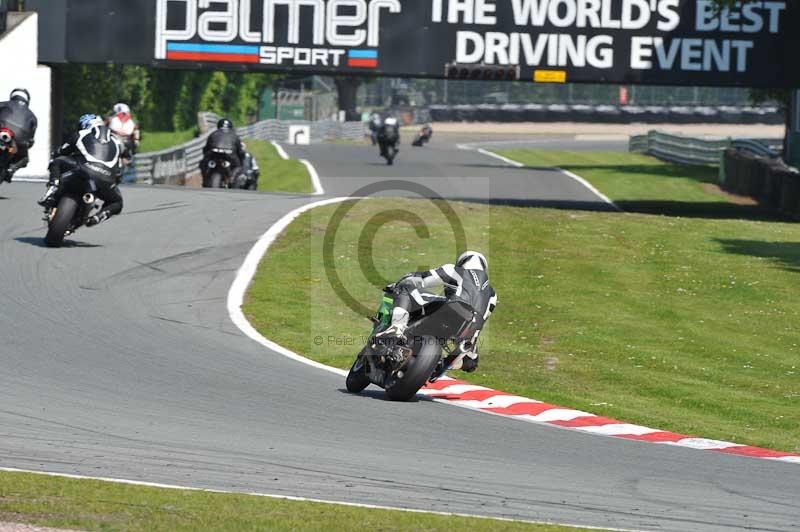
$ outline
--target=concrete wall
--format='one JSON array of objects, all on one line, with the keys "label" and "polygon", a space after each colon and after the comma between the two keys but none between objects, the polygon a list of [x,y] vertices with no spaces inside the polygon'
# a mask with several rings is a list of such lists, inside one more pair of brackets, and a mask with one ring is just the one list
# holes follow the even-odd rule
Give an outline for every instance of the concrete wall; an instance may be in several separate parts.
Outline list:
[{"label": "concrete wall", "polygon": [[51,150],[50,144],[51,116],[51,77],[50,68],[38,65],[38,22],[36,13],[9,13],[9,31],[0,37],[0,70],[3,74],[0,78],[0,100],[7,100],[9,93],[16,87],[26,88],[31,93],[31,108],[38,119],[38,127],[35,138],[35,144],[30,153],[31,160],[27,168],[21,170],[15,175],[23,177],[41,177],[47,175],[47,166]]}]

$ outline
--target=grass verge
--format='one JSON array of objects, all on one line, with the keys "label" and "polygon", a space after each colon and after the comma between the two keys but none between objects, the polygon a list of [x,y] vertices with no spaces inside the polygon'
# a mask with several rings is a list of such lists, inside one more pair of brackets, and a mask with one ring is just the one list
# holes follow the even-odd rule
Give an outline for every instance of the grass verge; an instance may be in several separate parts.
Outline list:
[{"label": "grass verge", "polygon": [[285,160],[281,158],[276,149],[269,141],[246,140],[247,149],[257,160],[262,173],[259,181],[259,190],[266,192],[310,193],[314,191],[307,168],[299,161],[295,159]]},{"label": "grass verge", "polygon": [[[483,338],[481,367],[467,380],[502,390],[635,423],[673,431],[796,452],[800,451],[800,430],[797,413],[800,402],[800,282],[800,230],[796,225],[742,220],[661,217],[633,214],[578,212],[452,203],[472,246],[488,252],[492,279],[501,300]],[[270,249],[246,298],[245,313],[256,328],[278,343],[321,362],[347,369],[370,327],[362,315],[378,306],[381,284],[411,271],[453,261],[455,252],[449,224],[428,201],[374,199],[358,203],[339,227],[331,261],[340,279],[330,282],[323,264],[322,243],[336,205],[313,210],[297,219]],[[366,309],[355,313],[343,303],[332,287],[347,289]],[[416,234],[408,212],[424,220],[430,234]]]},{"label": "grass verge", "polygon": [[262,530],[280,531],[396,530],[443,531],[451,530],[565,532],[579,530],[573,528],[429,514],[360,508],[337,505],[276,499],[241,494],[227,494],[137,486],[89,480],[80,480],[21,473],[0,473],[0,522],[21,522],[43,526],[88,530],[140,531],[203,531]]},{"label": "grass verge", "polygon": [[525,149],[498,150],[497,153],[531,167],[560,167],[578,174],[600,190],[626,212],[667,215],[718,218],[776,219],[777,213],[753,204],[743,205],[731,201],[731,197],[718,189],[718,169],[710,166],[691,166],[668,163],[646,155],[617,152],[574,152]]},{"label": "grass verge", "polygon": [[162,132],[156,131],[143,131],[141,143],[139,149],[139,153],[145,153],[163,150],[169,148],[182,144],[194,138],[196,134],[196,129],[187,129],[189,130]]}]

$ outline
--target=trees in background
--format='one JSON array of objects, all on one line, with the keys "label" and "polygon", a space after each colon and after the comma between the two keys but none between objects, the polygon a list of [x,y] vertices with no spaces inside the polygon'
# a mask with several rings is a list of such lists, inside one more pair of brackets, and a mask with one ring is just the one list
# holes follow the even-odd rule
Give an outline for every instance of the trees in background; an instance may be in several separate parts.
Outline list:
[{"label": "trees in background", "polygon": [[128,103],[144,129],[164,131],[190,129],[197,124],[197,111],[206,110],[230,117],[236,123],[248,123],[257,115],[260,92],[283,76],[273,74],[211,71],[170,70],[130,65],[85,65],[69,64],[54,66],[63,78],[64,96],[64,125],[69,131],[81,115],[87,113],[105,114],[109,112],[114,103],[122,101]]}]

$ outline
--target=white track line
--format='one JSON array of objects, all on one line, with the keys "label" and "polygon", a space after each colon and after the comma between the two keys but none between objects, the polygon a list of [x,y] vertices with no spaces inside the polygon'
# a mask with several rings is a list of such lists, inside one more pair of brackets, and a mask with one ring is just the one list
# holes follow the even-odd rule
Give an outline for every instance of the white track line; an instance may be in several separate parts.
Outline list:
[{"label": "white track line", "polygon": [[[553,169],[576,181],[589,190],[603,201],[611,206],[616,210],[622,212],[622,209],[615,204],[612,200],[603,194],[590,183],[583,178],[571,172],[555,166]],[[525,165],[519,162],[482,148],[478,148],[477,151],[482,154],[502,161],[512,166],[519,168],[525,167]]]},{"label": "white track line", "polygon": [[612,200],[603,194],[590,183],[588,181],[574,173],[564,169],[557,167],[555,169],[580,183],[585,187],[591,191],[605,202],[612,206],[615,210],[622,212],[622,209],[615,204]]},{"label": "white track line", "polygon": [[[299,161],[307,168],[314,190],[313,195],[324,195],[325,191],[323,187],[318,173],[312,164],[307,159],[300,159]],[[270,141],[277,151],[280,157],[284,160],[289,160],[290,157],[283,147],[277,141]]]},{"label": "white track line", "polygon": [[482,154],[499,160],[509,165],[519,168],[523,168],[525,165],[521,163],[505,157],[493,152],[487,150],[483,148],[478,148],[477,151]]},{"label": "white track line", "polygon": [[314,189],[314,195],[323,195],[325,191],[321,183],[320,178],[316,170],[312,164],[308,160],[304,159],[300,159],[300,162],[305,165],[308,170],[309,174],[311,178]]},{"label": "white track line", "polygon": [[616,532],[641,532],[633,529],[626,529],[557,523],[550,521],[538,521],[506,518],[459,513],[424,510],[398,507],[339,501],[257,492],[241,492],[148,482],[117,478],[97,477],[62,473],[46,472],[14,468],[0,467],[0,471],[12,473],[23,473],[80,480],[92,480],[111,483],[174,490],[181,490],[208,493],[239,495],[244,495],[274,499],[291,501],[317,503],[359,508],[406,512],[407,513],[426,514],[451,517],[459,517],[508,522],[566,526],[589,530],[608,530]]},{"label": "white track line", "polygon": [[257,331],[246,318],[241,309],[246,291],[250,285],[260,263],[270,246],[292,221],[302,214],[314,208],[343,202],[352,198],[340,197],[310,203],[289,212],[263,234],[248,254],[243,264],[238,271],[234,282],[229,291],[227,299],[227,308],[232,321],[246,335],[255,341],[268,348],[296,361],[343,376],[347,375],[347,371],[322,364],[302,356],[266,338]]},{"label": "white track line", "polygon": [[287,160],[290,158],[286,151],[285,150],[278,142],[274,141],[270,141],[271,143],[275,148],[279,155],[283,160]]}]

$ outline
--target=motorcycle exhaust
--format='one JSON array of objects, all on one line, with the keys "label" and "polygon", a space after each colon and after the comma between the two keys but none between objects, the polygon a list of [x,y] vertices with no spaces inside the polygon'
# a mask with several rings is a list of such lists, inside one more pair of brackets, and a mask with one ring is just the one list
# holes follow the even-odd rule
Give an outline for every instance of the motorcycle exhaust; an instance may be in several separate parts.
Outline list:
[{"label": "motorcycle exhaust", "polygon": [[82,198],[85,204],[90,205],[94,204],[95,202],[95,196],[91,193],[85,193]]}]

